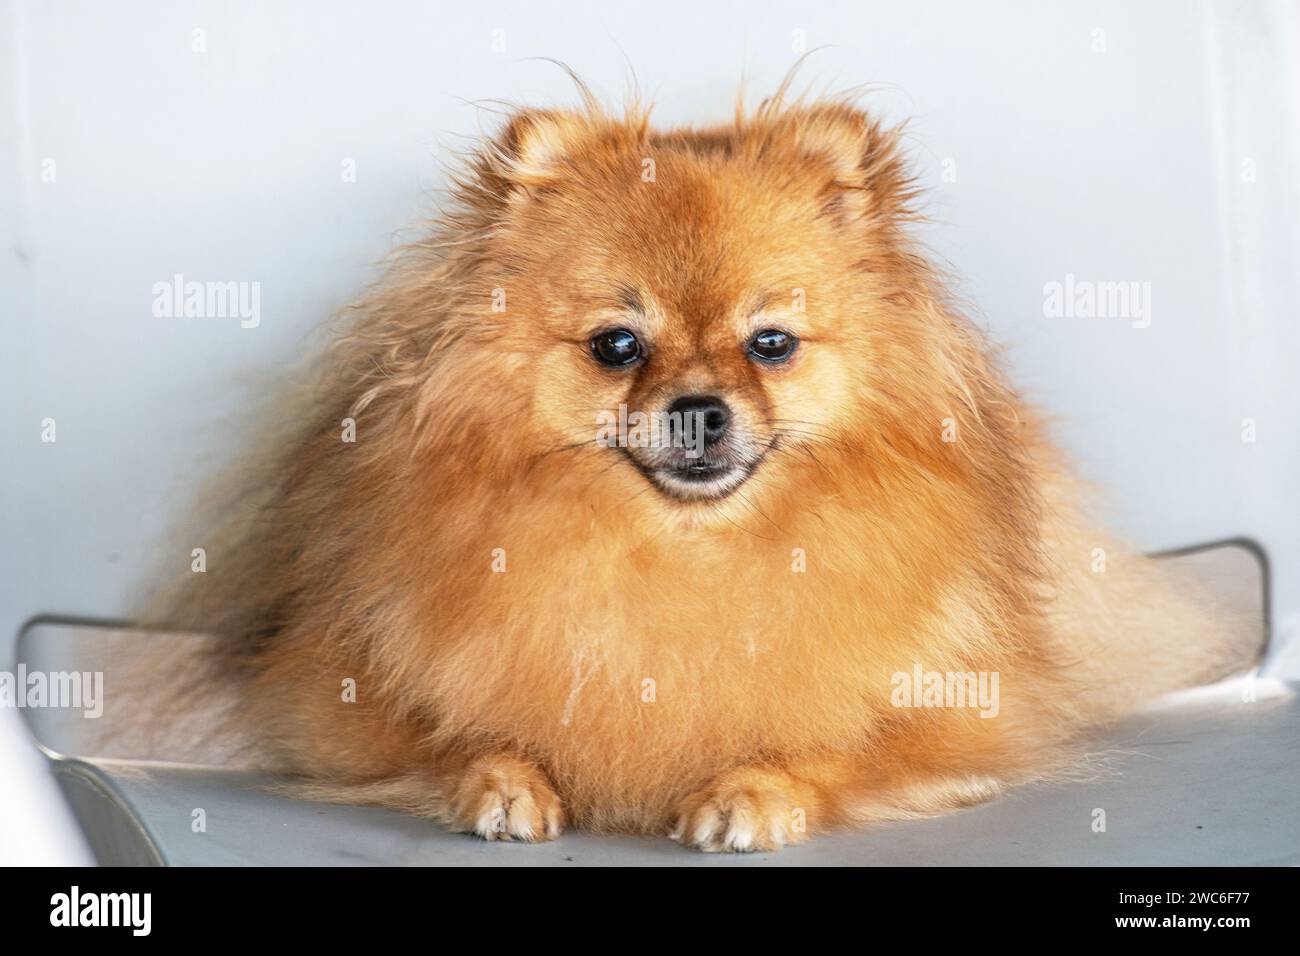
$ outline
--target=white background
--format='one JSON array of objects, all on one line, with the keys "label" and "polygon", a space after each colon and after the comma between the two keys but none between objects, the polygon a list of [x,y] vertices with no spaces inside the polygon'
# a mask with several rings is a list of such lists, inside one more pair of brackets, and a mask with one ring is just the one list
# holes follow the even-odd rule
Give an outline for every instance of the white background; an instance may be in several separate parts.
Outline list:
[{"label": "white background", "polygon": [[[774,89],[804,43],[818,48],[801,78],[831,89],[872,84],[866,103],[894,119],[911,118],[908,145],[928,194],[926,240],[957,274],[972,313],[1005,348],[1017,382],[1049,413],[1081,472],[1104,487],[1110,521],[1142,548],[1159,549],[1242,535],[1259,540],[1273,560],[1275,623],[1283,636],[1295,629],[1300,603],[1300,436],[1292,385],[1299,356],[1300,14],[1295,3],[674,2],[506,3],[9,3],[0,8],[0,375],[3,382],[0,569],[0,656],[23,621],[40,612],[116,617],[156,558],[155,541],[204,476],[236,453],[255,396],[311,342],[313,330],[375,275],[373,264],[435,202],[442,161],[495,119],[471,101],[501,99],[536,105],[574,102],[569,80],[537,55],[565,60],[611,102],[622,99],[631,63],[660,123],[725,121],[743,75],[753,98]],[[189,279],[260,282],[262,325],[242,330],[237,319],[155,319],[152,286],[181,272]],[[1137,330],[1125,319],[1045,319],[1042,287],[1071,273],[1082,280],[1151,282],[1152,326]],[[57,421],[57,443],[41,443],[41,419]],[[354,159],[357,182],[342,182],[341,163]],[[1258,440],[1242,442],[1245,418],[1254,419]],[[194,52],[194,29],[203,29],[207,52]]]}]

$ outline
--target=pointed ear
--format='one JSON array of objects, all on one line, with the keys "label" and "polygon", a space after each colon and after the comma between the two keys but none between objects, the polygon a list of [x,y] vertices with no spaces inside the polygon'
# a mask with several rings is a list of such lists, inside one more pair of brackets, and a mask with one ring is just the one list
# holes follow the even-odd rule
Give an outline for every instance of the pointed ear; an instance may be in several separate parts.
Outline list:
[{"label": "pointed ear", "polygon": [[823,163],[830,175],[828,207],[842,220],[852,213],[869,218],[906,218],[912,214],[909,204],[918,193],[898,147],[902,129],[885,129],[860,110],[846,104],[832,103],[793,109],[784,116],[797,151],[804,157]]},{"label": "pointed ear", "polygon": [[554,110],[528,110],[514,113],[494,144],[493,151],[495,163],[502,178],[520,191],[533,187],[544,188],[555,183],[561,177],[566,159],[575,153],[591,134],[591,119],[580,114]]}]

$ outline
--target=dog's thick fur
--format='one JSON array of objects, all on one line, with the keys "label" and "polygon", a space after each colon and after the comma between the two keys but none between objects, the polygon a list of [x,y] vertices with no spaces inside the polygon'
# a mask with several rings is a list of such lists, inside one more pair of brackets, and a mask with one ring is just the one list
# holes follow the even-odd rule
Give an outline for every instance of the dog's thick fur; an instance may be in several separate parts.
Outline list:
[{"label": "dog's thick fur", "polygon": [[[1178,591],[1155,565],[1112,542],[1083,518],[1081,495],[1031,410],[1004,381],[979,333],[954,310],[940,277],[907,234],[913,192],[896,135],[844,100],[787,103],[779,97],[714,129],[655,132],[638,108],[616,118],[589,100],[577,111],[521,111],[469,162],[448,212],[402,256],[331,352],[296,433],[277,450],[252,507],[209,550],[209,569],[174,609],[173,620],[220,637],[227,672],[239,677],[248,724],[323,796],[397,806],[488,837],[546,839],[564,826],[664,834],[706,849],[768,849],[837,826],[929,813],[985,799],[1060,762],[1063,744],[1081,729],[1242,662],[1239,637]],[[770,451],[738,491],[713,501],[667,497],[620,450],[595,443],[597,412],[657,408],[683,392],[722,394]],[[925,671],[998,673],[1000,709],[893,707],[892,674]],[[630,372],[600,367],[586,345],[594,330],[635,322],[650,344],[649,359]],[[802,342],[787,366],[761,367],[743,349],[756,321],[793,329]],[[356,442],[341,441],[345,418],[356,420]]]}]

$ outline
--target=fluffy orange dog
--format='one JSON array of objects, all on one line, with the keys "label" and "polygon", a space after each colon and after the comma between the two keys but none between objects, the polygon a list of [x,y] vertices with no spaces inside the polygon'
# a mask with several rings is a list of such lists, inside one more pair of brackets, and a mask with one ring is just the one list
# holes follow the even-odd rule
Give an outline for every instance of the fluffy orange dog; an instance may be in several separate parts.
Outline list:
[{"label": "fluffy orange dog", "polygon": [[[466,167],[451,207],[423,240],[409,246],[334,349],[297,434],[281,449],[254,515],[235,524],[187,606],[198,626],[223,638],[251,720],[290,768],[319,782],[314,794],[399,807],[487,837],[545,840],[567,827],[659,833],[707,850],[768,850],[832,828],[965,806],[1056,765],[1071,734],[1162,692],[1223,673],[1241,643],[1170,585],[1152,562],[1127,554],[1081,518],[1080,498],[1032,412],[1003,380],[979,334],[952,309],[940,278],[905,233],[913,191],[894,135],[846,101],[783,104],[780,97],[717,128],[655,132],[639,109],[617,119],[590,101],[579,111],[521,111]],[[599,432],[621,410],[669,417],[668,441],[604,441]]]}]

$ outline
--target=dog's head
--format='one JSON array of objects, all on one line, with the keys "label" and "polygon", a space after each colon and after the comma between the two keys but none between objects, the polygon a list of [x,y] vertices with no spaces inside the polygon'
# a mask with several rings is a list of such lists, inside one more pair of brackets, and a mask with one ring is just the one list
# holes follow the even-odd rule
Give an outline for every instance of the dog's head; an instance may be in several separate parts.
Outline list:
[{"label": "dog's head", "polygon": [[496,382],[479,383],[484,402],[526,384],[526,411],[510,420],[528,423],[528,436],[516,436],[520,459],[562,451],[611,463],[600,480],[626,482],[666,508],[715,503],[745,487],[779,487],[783,476],[822,449],[885,440],[901,427],[916,441],[936,442],[957,379],[947,323],[935,315],[931,274],[903,236],[912,190],[898,153],[897,137],[851,105],[837,103],[766,108],[725,128],[654,133],[641,113],[617,120],[599,110],[519,112],[475,164],[461,194],[475,216],[466,326],[477,347],[501,356]]}]

